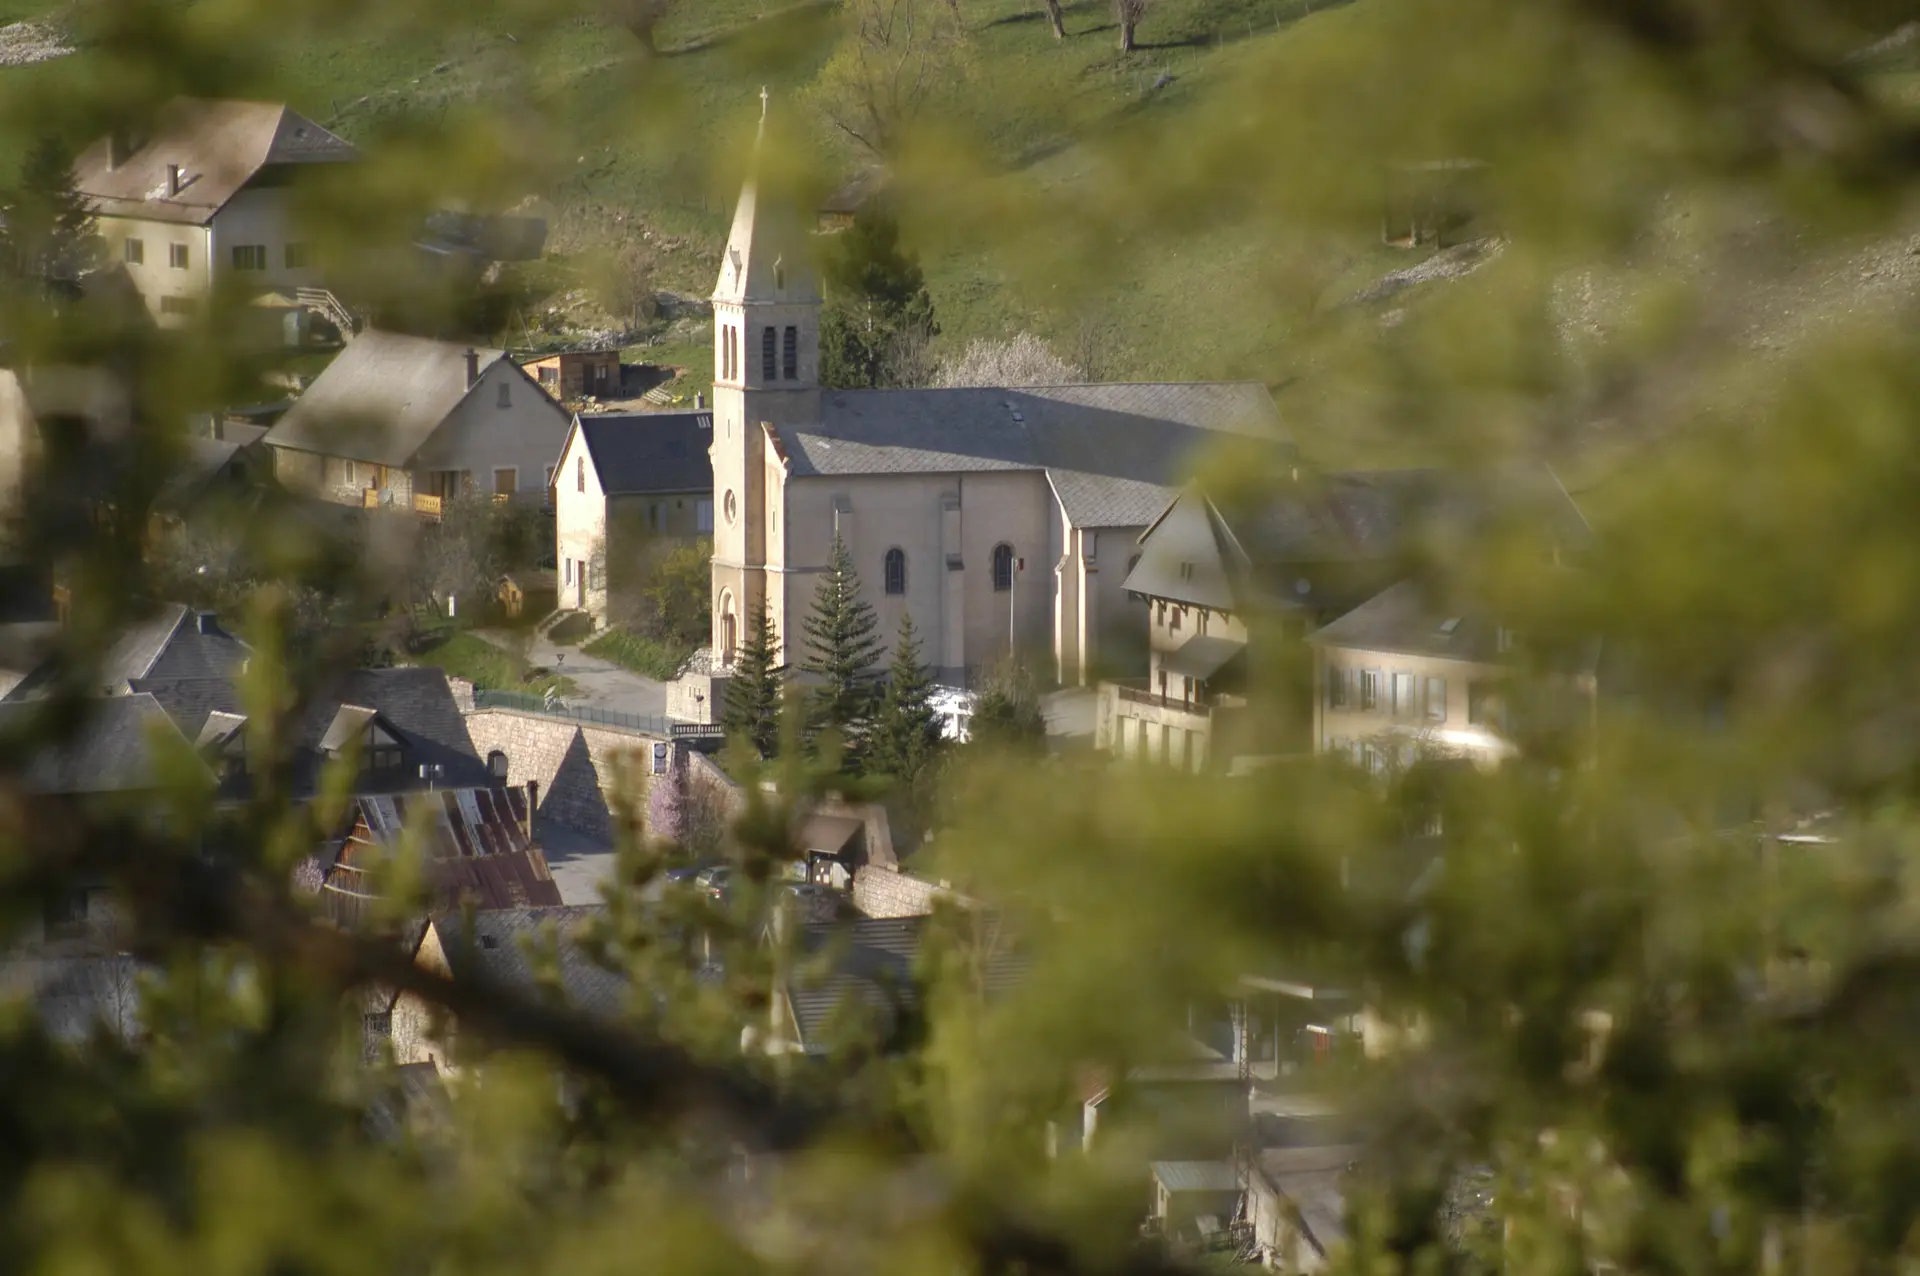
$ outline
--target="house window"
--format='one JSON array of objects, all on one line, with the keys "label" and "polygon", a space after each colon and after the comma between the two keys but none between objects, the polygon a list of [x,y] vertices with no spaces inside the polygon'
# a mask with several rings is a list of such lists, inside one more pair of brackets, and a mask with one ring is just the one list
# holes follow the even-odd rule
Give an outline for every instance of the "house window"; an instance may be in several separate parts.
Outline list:
[{"label": "house window", "polygon": [[662,510],[658,503],[650,503],[647,508],[647,516],[649,531],[660,531]]},{"label": "house window", "polygon": [[186,244],[175,243],[169,245],[169,264],[172,269],[187,269],[190,261],[190,246]]},{"label": "house window", "polygon": [[777,379],[777,329],[770,325],[763,328],[762,355],[762,379],[770,382]]},{"label": "house window", "polygon": [[372,746],[369,751],[369,765],[373,771],[381,773],[391,773],[399,771],[404,765],[403,753],[398,744],[391,741],[383,741]]},{"label": "house window", "polygon": [[1196,618],[1196,633],[1201,636],[1206,636],[1208,628],[1208,613],[1204,608],[1198,611]]},{"label": "house window", "polygon": [[350,488],[358,486],[356,462],[350,460],[343,460],[342,465],[345,486]]},{"label": "house window", "polygon": [[1185,607],[1173,607],[1171,611],[1169,627],[1170,631],[1178,632],[1182,629]]},{"label": "house window", "polygon": [[696,511],[696,530],[701,533],[711,533],[713,529],[713,502],[709,499],[702,499],[697,502]]},{"label": "house window", "polygon": [[1416,709],[1415,701],[1416,681],[1414,674],[1403,672],[1395,672],[1392,676],[1392,713],[1394,717],[1407,718],[1414,716]]},{"label": "house window", "polygon": [[162,314],[183,315],[195,313],[197,309],[195,299],[182,296],[163,296],[160,300],[160,309]]},{"label": "house window", "polygon": [[497,387],[497,407],[503,409],[509,408],[511,404],[511,385],[503,379]]},{"label": "house window", "polygon": [[906,591],[906,557],[903,550],[897,547],[887,551],[884,560],[884,583],[885,593],[889,595],[904,595]]},{"label": "house window", "polygon": [[1468,723],[1481,726],[1494,725],[1499,715],[1496,686],[1489,682],[1475,680],[1468,683]]},{"label": "house window", "polygon": [[291,270],[306,269],[311,263],[309,246],[304,243],[290,242],[284,245],[284,263],[286,268]]},{"label": "house window", "polygon": [[1368,713],[1380,710],[1381,686],[1382,673],[1377,670],[1362,670],[1360,674],[1360,708]]},{"label": "house window", "polygon": [[123,245],[123,256],[126,263],[137,265],[144,263],[144,242],[136,238],[128,238]]},{"label": "house window", "polygon": [[576,491],[585,493],[585,458],[583,456],[576,459]]},{"label": "house window", "polygon": [[993,548],[991,559],[991,577],[993,590],[997,592],[1011,591],[1014,568],[1014,555],[1012,547],[1004,542]]},{"label": "house window", "polygon": [[517,491],[517,468],[497,468],[493,470],[495,494],[511,496]]},{"label": "house window", "polygon": [[1329,666],[1326,672],[1327,694],[1327,707],[1331,710],[1343,710],[1349,707],[1350,691],[1348,671],[1341,667]]},{"label": "house window", "polygon": [[1447,686],[1445,678],[1429,677],[1425,683],[1425,704],[1426,718],[1432,722],[1445,722],[1447,718]]},{"label": "house window", "polygon": [[266,246],[262,245],[236,245],[230,251],[234,270],[263,271],[267,268]]},{"label": "house window", "polygon": [[552,366],[543,366],[538,369],[538,378],[543,386],[556,386],[559,380],[557,368]]},{"label": "house window", "polygon": [[798,328],[789,324],[785,329],[782,359],[783,365],[783,377],[787,380],[798,380]]}]

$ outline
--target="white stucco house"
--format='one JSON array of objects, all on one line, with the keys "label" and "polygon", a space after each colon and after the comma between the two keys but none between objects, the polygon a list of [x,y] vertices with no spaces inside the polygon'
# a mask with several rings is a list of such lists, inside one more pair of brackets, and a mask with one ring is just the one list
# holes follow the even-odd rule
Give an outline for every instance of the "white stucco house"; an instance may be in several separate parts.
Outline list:
[{"label": "white stucco house", "polygon": [[514,362],[500,351],[381,331],[367,331],[349,344],[262,439],[272,452],[275,474],[286,487],[334,502],[369,507],[401,507],[436,516],[445,498],[484,492],[499,498],[544,501],[572,417]]},{"label": "white stucco house", "polygon": [[715,354],[713,460],[716,519],[712,585],[713,648],[723,666],[732,660],[755,610],[763,605],[790,661],[804,659],[800,626],[837,535],[847,544],[886,636],[909,612],[943,681],[958,683],[1016,647],[1064,684],[1089,684],[1106,666],[1140,664],[1140,608],[1122,588],[1134,542],[1167,505],[1204,451],[1227,438],[1290,456],[1290,442],[1267,387],[1253,382],[1116,384],[837,391],[819,385],[821,298],[810,262],[814,248],[796,208],[749,180],[740,198],[713,295]]},{"label": "white stucco house", "polygon": [[558,606],[590,614],[598,627],[618,618],[612,614],[634,599],[655,553],[712,535],[714,518],[711,464],[712,412],[700,411],[576,415],[560,453],[554,481],[554,496]]},{"label": "white stucco house", "polygon": [[335,134],[279,103],[179,98],[158,111],[143,134],[120,132],[97,141],[78,157],[73,168],[77,191],[90,202],[110,261],[122,265],[147,304],[163,325],[184,322],[216,287],[232,286],[251,296],[325,285],[314,247],[294,216],[293,195],[303,169],[357,161],[356,149]]}]

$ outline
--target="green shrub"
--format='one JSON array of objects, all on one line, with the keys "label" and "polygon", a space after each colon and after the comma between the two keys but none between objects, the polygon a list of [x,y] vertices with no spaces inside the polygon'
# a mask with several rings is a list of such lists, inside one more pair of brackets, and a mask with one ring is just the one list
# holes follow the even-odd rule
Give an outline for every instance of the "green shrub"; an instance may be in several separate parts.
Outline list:
[{"label": "green shrub", "polygon": [[675,678],[693,650],[693,646],[661,641],[614,627],[581,648],[583,652],[610,660],[628,669],[654,679],[663,681]]}]

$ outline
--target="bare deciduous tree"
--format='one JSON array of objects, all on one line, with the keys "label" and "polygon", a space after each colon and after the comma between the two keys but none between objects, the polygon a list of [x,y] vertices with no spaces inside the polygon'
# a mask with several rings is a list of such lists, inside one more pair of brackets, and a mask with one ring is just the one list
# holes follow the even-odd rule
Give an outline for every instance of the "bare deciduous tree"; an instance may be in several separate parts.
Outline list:
[{"label": "bare deciduous tree", "polygon": [[1115,17],[1119,27],[1119,47],[1122,52],[1133,52],[1136,47],[1136,28],[1151,7],[1152,0],[1114,0]]},{"label": "bare deciduous tree", "polygon": [[644,54],[651,56],[657,53],[656,30],[669,8],[672,0],[609,0],[608,12],[612,20],[636,37]]},{"label": "bare deciduous tree", "polygon": [[830,125],[875,155],[885,158],[896,153],[903,135],[937,89],[958,74],[962,31],[956,6],[949,0],[851,0],[847,7],[851,29],[844,43],[823,69],[814,92]]},{"label": "bare deciduous tree", "polygon": [[1043,5],[1053,34],[1056,39],[1064,39],[1066,32],[1064,26],[1062,7],[1059,0],[1042,0]]},{"label": "bare deciduous tree", "polygon": [[934,379],[934,384],[945,387],[1002,387],[1065,384],[1080,379],[1072,365],[1058,356],[1042,339],[1028,332],[1022,332],[1010,338],[1001,340],[975,339],[959,356],[943,361]]}]

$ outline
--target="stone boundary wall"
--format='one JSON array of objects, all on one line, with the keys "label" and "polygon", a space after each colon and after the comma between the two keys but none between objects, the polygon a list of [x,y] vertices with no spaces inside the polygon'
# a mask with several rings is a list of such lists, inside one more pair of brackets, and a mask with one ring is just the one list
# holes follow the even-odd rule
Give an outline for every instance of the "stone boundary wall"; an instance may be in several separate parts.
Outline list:
[{"label": "stone boundary wall", "polygon": [[[612,840],[617,802],[622,784],[643,813],[652,777],[649,770],[654,746],[664,738],[645,732],[508,709],[473,709],[470,685],[456,690],[474,747],[483,758],[496,748],[507,755],[509,785],[538,784],[538,815],[585,835]],[[738,816],[745,799],[738,786],[712,759],[697,751],[675,746],[695,780],[725,793],[729,816]]]},{"label": "stone boundary wall", "polygon": [[648,768],[653,745],[662,738],[645,733],[510,710],[488,708],[468,711],[465,720],[476,750],[483,758],[495,749],[507,754],[509,785],[539,784],[538,814],[588,836],[612,839],[616,798],[624,783],[633,800],[644,805]]},{"label": "stone boundary wall", "polygon": [[921,916],[931,913],[935,898],[951,898],[964,904],[965,900],[940,885],[899,871],[867,865],[856,870],[852,883],[852,900],[855,908],[865,916],[873,918],[895,918]]}]

